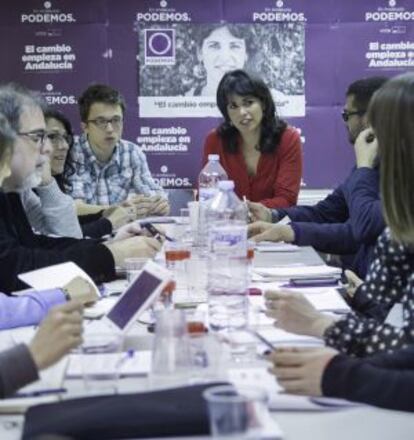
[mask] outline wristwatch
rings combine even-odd
[[[60,289],[64,295],[64,296],[66,300],[66,301],[70,301],[72,299],[68,288],[67,287],[64,287],[60,288]]]

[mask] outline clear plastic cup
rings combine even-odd
[[[235,387],[231,385],[211,387],[203,392],[203,397],[207,400],[209,414],[211,435],[215,438],[235,438],[239,439],[246,438],[260,438],[259,434],[263,426],[262,422],[267,414],[267,395],[263,389],[250,387]]]
[[[174,309],[171,308],[158,311],[155,314],[156,321],[155,326],[155,336],[153,344],[151,380],[155,385],[166,384],[185,383],[190,365],[188,347],[188,336],[185,315],[182,310]]]
[[[133,280],[134,280],[141,271],[144,266],[147,262],[149,258],[144,258],[132,257],[130,258],[126,258],[124,261],[124,265],[126,273],[127,280],[129,285]]]
[[[119,373],[123,358],[122,347],[123,349],[123,336],[119,334],[98,332],[92,333],[87,332],[84,336],[84,340],[81,349],[82,374],[86,391],[93,394],[112,394],[117,392],[118,386]]]

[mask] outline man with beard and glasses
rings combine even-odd
[[[256,222],[249,226],[249,234],[254,241],[282,241],[303,246],[312,246],[318,251],[343,256],[343,265],[345,269],[350,269],[363,278],[372,259],[374,246],[378,237],[385,227],[381,209],[379,193],[379,176],[377,158],[377,152],[371,148],[367,149],[365,142],[357,142],[357,137],[367,126],[367,117],[366,113],[371,97],[388,79],[383,77],[371,77],[353,82],[348,88],[346,95],[346,101],[342,116],[347,128],[349,141],[354,146],[356,157],[356,166],[345,181],[323,200],[313,206],[299,206],[282,209],[272,210],[255,203],[249,203],[250,210]],[[286,216],[290,217],[290,224],[274,224]]]

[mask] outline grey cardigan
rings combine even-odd
[[[21,200],[28,219],[33,230],[38,233],[44,235],[52,235],[65,237],[80,238],[84,237],[78,220],[74,201],[70,196],[63,193],[60,189],[55,179],[52,179],[51,183],[47,185],[37,187],[35,193],[32,189],[28,189],[20,193]]]

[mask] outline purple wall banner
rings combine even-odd
[[[322,188],[333,187],[343,180],[354,163],[353,147],[349,144],[345,127],[340,117],[348,84],[362,77],[383,75],[389,77],[414,69],[414,4],[412,0],[366,0],[362,1],[320,0],[313,2],[306,0],[200,0],[95,0],[82,1],[53,0],[1,0],[0,5],[0,49],[6,56],[0,72],[0,82],[16,81],[41,92],[49,104],[54,105],[69,116],[76,131],[80,130],[76,97],[92,82],[107,83],[120,90],[127,102],[123,136],[137,143],[146,152],[154,177],[167,188],[188,188],[194,186],[201,166],[201,159],[205,136],[222,121],[215,102],[217,84],[225,72],[237,68],[244,68],[261,76],[272,91],[279,115],[300,130],[304,155],[303,187]]]
[[[269,86],[281,115],[288,117],[305,116],[304,79],[305,51],[304,30],[303,23],[285,24],[259,24],[232,23],[228,24],[212,23],[207,24],[177,24],[170,27],[140,26],[139,33],[139,114],[142,117],[220,117],[215,101],[215,95],[219,81],[226,71],[242,68],[259,73]]]

